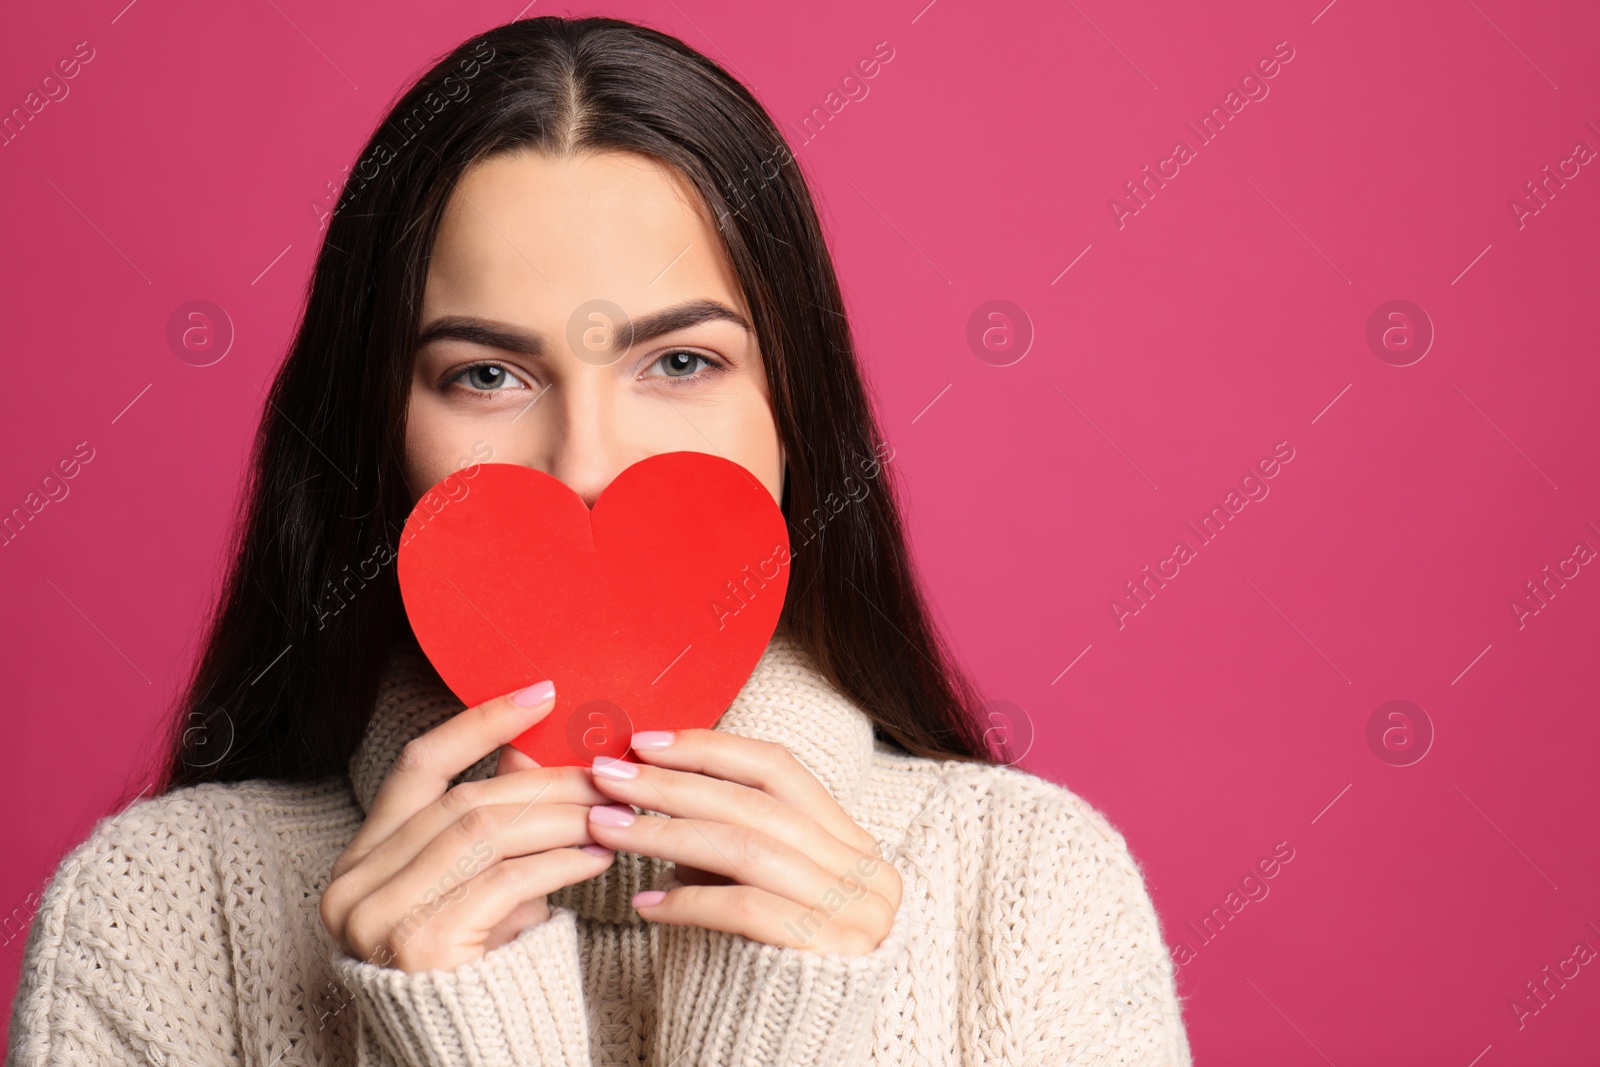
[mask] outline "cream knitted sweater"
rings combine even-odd
[[[551,918],[468,965],[413,975],[349,958],[327,937],[317,910],[334,859],[352,838],[402,745],[462,707],[416,652],[395,654],[350,775],[308,784],[262,780],[182,788],[104,819],[58,866],[28,933],[6,1064],[202,1064],[484,1067],[491,1065],[784,1065],[1170,1065],[1190,1063],[1171,966],[1148,894],[1121,835],[1071,792],[1015,768],[911,757],[876,739],[870,719],[808,666],[803,654],[780,633],[716,728],[785,744],[878,841],[903,878],[903,901],[888,938],[866,956],[821,955],[700,928],[647,923],[628,905],[631,895],[664,879],[668,863],[621,851],[603,874],[550,895]],[[490,776],[493,754],[460,777]]]

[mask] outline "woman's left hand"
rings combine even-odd
[[[882,858],[875,838],[848,817],[824,786],[782,745],[709,729],[634,733],[632,750],[643,763],[597,757],[591,777],[598,790],[620,803],[590,808],[589,830],[596,843],[675,862],[680,886],[635,894],[633,905],[648,920],[734,932],[756,941],[814,952],[860,955],[873,951],[888,934],[901,902],[902,884],[897,870]],[[634,816],[629,804],[672,817]]]

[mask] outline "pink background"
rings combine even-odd
[[[1069,786],[1109,814],[1144,865],[1170,941],[1193,950],[1179,977],[1200,1064],[1589,1064],[1600,1049],[1600,964],[1589,963],[1520,1028],[1509,1000],[1582,941],[1600,952],[1598,566],[1587,564],[1520,627],[1510,604],[1542,570],[1600,542],[1595,300],[1600,164],[1590,162],[1520,228],[1507,201],[1583,142],[1600,150],[1599,15],[1591,4],[1540,2],[1113,4],[826,3],[782,6],[684,0],[595,9],[674,32],[743,76],[788,132],[820,201],[886,428],[922,568],[941,619],[989,696],[1021,706],[1037,737],[1022,765]],[[394,95],[440,50],[517,14],[516,4],[110,3],[10,6],[0,38],[0,109],[12,109],[84,39],[95,56],[0,154],[7,357],[0,399],[0,512],[16,506],[82,440],[94,459],[0,553],[0,658],[10,739],[0,756],[5,842],[0,908],[26,921],[29,897],[68,849],[146,786],[155,728],[192,658],[263,389],[285,349],[320,233],[316,211]],[[1283,40],[1295,57],[1120,230],[1107,202],[1178,139]],[[164,338],[172,310],[197,297],[223,306],[238,332],[228,356],[206,368],[179,361]],[[1392,298],[1421,306],[1438,335],[1419,363],[1393,367],[1367,346],[1367,319]],[[991,298],[1018,304],[1037,336],[1020,362],[995,367],[967,347],[968,318]],[[1368,718],[1392,698],[1421,706],[1436,737],[1420,762],[1394,767],[1368,746]],[[1295,458],[1205,547],[1187,529],[1282,440]],[[1207,944],[1190,929],[1281,841],[1295,857]],[[1198,554],[1121,628],[1107,603],[1182,537]],[[881,40],[895,55],[810,141],[796,127]],[[3,991],[9,999],[23,939],[7,935]]]

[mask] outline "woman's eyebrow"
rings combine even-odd
[[[438,340],[458,340],[536,358],[545,356],[550,349],[546,336],[538,331],[529,331],[503,323],[471,316],[452,315],[437,318],[423,330],[417,341],[418,349]],[[669,307],[624,324],[616,330],[614,348],[624,348],[709,321],[730,321],[748,333],[754,332],[748,321],[741,315],[718,301],[706,299],[686,302]]]

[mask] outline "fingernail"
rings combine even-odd
[[[652,906],[660,903],[665,897],[665,892],[658,890],[651,890],[638,893],[632,898],[632,903],[635,908]]]
[[[633,749],[660,748],[669,746],[675,741],[675,732],[653,730],[632,733],[630,744]]]
[[[511,694],[511,699],[514,705],[522,707],[534,707],[552,700],[556,694],[553,681],[544,680]]]
[[[581,850],[592,855],[602,857],[607,857],[614,854],[614,850],[605,847],[597,844],[584,845]]]
[[[639,773],[638,766],[628,761],[606,756],[596,756],[592,764],[592,772],[603,777],[621,780],[636,778]]]
[[[616,827],[626,827],[632,825],[636,818],[631,808],[623,805],[607,804],[609,805],[595,805],[590,808],[589,816],[592,821],[601,825]]]

